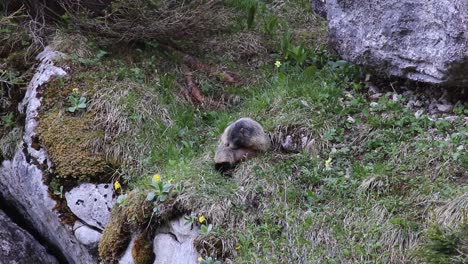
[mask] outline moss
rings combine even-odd
[[[118,263],[118,260],[123,251],[125,250],[129,243],[131,239],[131,235],[129,225],[126,219],[126,215],[124,209],[118,206],[114,206],[109,223],[107,224],[100,241],[98,250],[102,263],[111,264]]]
[[[145,233],[140,233],[135,239],[132,251],[133,262],[136,264],[150,264],[154,262],[155,256],[153,249],[152,238]]]
[[[129,193],[125,201],[122,205],[117,205],[113,208],[110,220],[105,229],[101,240],[99,244],[99,255],[103,263],[110,264],[117,263],[119,258],[126,248],[131,238],[131,230],[143,230],[151,216],[152,210],[148,201],[147,203],[141,193],[134,191]],[[143,244],[139,244],[140,247]]]
[[[158,205],[157,209],[153,215],[152,203],[145,200],[146,194],[140,190],[135,190],[129,193],[123,204],[114,206],[110,220],[104,231],[99,246],[99,255],[103,263],[109,264],[116,263],[126,248],[131,238],[131,233],[141,233],[136,239],[134,247],[132,249],[132,253],[135,263],[151,263],[154,258],[152,254],[152,247],[150,239],[154,237],[156,228],[160,225],[174,218],[182,215],[188,211],[178,199],[171,199],[162,204]]]
[[[99,136],[99,131],[91,130],[92,118],[89,113],[79,117],[71,116],[59,111],[54,111],[47,114],[40,119],[38,129],[41,142],[46,146],[50,157],[54,165],[57,176],[69,180],[92,181],[101,179],[109,173],[112,165],[107,162],[103,154],[93,154],[87,145],[92,139]]]

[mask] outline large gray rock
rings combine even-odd
[[[4,161],[0,167],[0,193],[3,198],[22,215],[25,220],[29,222],[39,235],[60,250],[69,263],[80,263],[87,264],[98,263],[86,247],[78,242],[71,229],[61,223],[59,216],[53,209],[57,203],[49,197],[48,188],[43,181],[43,175],[38,165],[52,167],[45,149],[35,147],[34,141],[37,136],[35,130],[37,126],[36,118],[41,99],[36,90],[54,75],[66,75],[65,71],[54,65],[53,61],[63,55],[46,47],[44,51],[39,54],[37,58],[40,62],[32,79],[28,86],[24,100],[19,107],[19,111],[25,113],[25,126],[22,145],[16,152],[12,160]]]
[[[440,84],[448,86],[463,86],[468,84],[468,1],[464,0],[326,0],[325,9],[329,26],[330,41],[334,47],[343,58],[354,63],[366,66],[384,74],[406,78],[417,81]],[[323,0],[313,0],[313,7],[323,7]],[[324,13],[323,9],[317,12]]]
[[[114,203],[112,185],[110,184],[99,184],[97,185],[89,183],[84,183],[68,192],[65,195],[68,206],[75,215],[87,224],[103,230],[109,219],[111,210]]]
[[[45,248],[40,244],[27,232],[15,224],[0,209],[0,263],[11,264],[18,263],[23,263],[54,264],[59,262],[52,255],[48,254]]]

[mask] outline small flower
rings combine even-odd
[[[198,219],[199,223],[201,223],[205,222],[205,218],[202,214]]]
[[[199,261],[197,262],[202,262],[203,260],[204,259],[200,256],[200,258],[199,256],[197,260]]]
[[[277,61],[273,64],[278,68],[281,66],[281,62],[279,61]]]
[[[236,244],[235,248],[236,250],[240,250],[241,247],[240,244]]]
[[[117,190],[121,188],[121,186],[119,182],[117,180],[114,184],[114,189]]]
[[[73,88],[72,91],[74,93],[78,93],[79,89],[78,91],[78,88]]]
[[[330,156],[325,162],[325,166],[326,168],[330,168],[330,166],[332,162],[332,158]]]
[[[153,177],[153,181],[158,182],[162,179],[161,178],[160,174],[154,174]]]

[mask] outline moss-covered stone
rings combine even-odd
[[[40,140],[45,146],[54,165],[57,176],[68,180],[73,179],[81,181],[90,181],[97,180],[109,173],[112,166],[105,158],[103,154],[94,154],[88,145],[94,138],[98,137],[100,132],[91,129],[92,119],[89,114],[75,117],[61,111],[56,110],[45,114],[39,121],[38,131],[40,136]]]
[[[150,264],[154,262],[155,256],[153,249],[152,237],[150,236],[146,233],[141,233],[135,238],[134,243],[132,250],[132,256],[134,264]]]
[[[134,190],[128,194],[123,204],[114,206],[110,220],[104,231],[99,246],[99,255],[103,263],[108,264],[116,263],[126,248],[131,238],[131,233],[141,234],[136,237],[134,246],[132,249],[132,256],[134,259],[134,263],[153,263],[149,260],[154,260],[154,255],[152,252],[152,241],[157,227],[174,218],[182,215],[188,211],[179,200],[173,198],[158,206],[154,213],[152,203],[145,199],[146,193],[139,190]]]
[[[151,216],[152,209],[149,202],[145,201],[145,197],[140,193],[133,191],[128,194],[127,197],[122,205],[115,205],[112,211],[111,217],[109,222],[105,228],[102,238],[99,244],[99,256],[104,264],[109,264],[117,263],[119,258],[127,247],[131,237],[131,230],[143,230]]]
[[[98,252],[102,262],[106,264],[113,264],[118,263],[118,260],[123,251],[125,250],[129,243],[131,239],[131,234],[128,222],[126,220],[125,209],[118,206],[114,206],[109,223],[107,224],[102,237],[99,244]]]

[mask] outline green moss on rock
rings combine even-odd
[[[99,246],[99,255],[103,263],[108,264],[117,263],[119,259],[125,250],[131,238],[131,233],[141,234],[136,237],[134,246],[132,249],[132,256],[136,264],[152,263],[154,260],[151,241],[155,234],[156,228],[162,224],[189,211],[178,199],[169,199],[164,203],[159,205],[154,213],[152,203],[146,200],[146,192],[139,190],[134,190],[128,194],[123,204],[114,206],[110,220],[104,231]]]
[[[134,191],[129,193],[123,204],[114,206],[112,212],[110,220],[105,229],[101,240],[99,244],[99,256],[104,264],[110,264],[117,263],[119,258],[125,250],[129,243],[131,238],[131,230],[143,230],[151,215],[152,209],[149,202],[145,201],[145,197],[140,193]]]
[[[135,239],[134,244],[132,250],[132,256],[134,264],[150,264],[154,262],[155,256],[154,252],[153,251],[153,245],[151,237],[146,233],[140,233]]]
[[[71,116],[66,113],[59,111],[52,111],[43,116],[39,121],[38,130],[41,142],[44,144],[54,165],[57,176],[68,180],[89,181],[97,180],[108,174],[112,165],[106,160],[104,155],[92,153],[89,144],[94,138],[99,137],[100,132],[91,129],[92,122],[92,118],[88,113],[81,116]]]
[[[98,250],[102,263],[109,264],[113,264],[118,263],[119,258],[122,253],[128,245],[131,239],[131,235],[128,222],[127,223],[126,218],[125,209],[118,206],[114,206],[109,223],[107,224],[102,237],[100,241]]]

